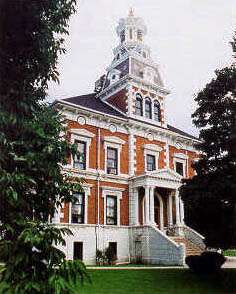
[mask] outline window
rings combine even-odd
[[[75,155],[74,160],[74,167],[78,168],[82,170],[85,170],[86,168],[86,142],[75,140],[75,142],[77,145],[78,154]]]
[[[135,110],[135,114],[138,115],[142,116],[143,114],[143,102],[142,98],[140,94],[137,94],[136,97]]]
[[[152,118],[152,109],[151,100],[148,98],[146,98],[145,101],[145,117],[146,117],[150,119]]]
[[[156,159],[154,155],[150,155],[148,153],[146,157],[147,163],[147,171],[151,171],[156,170],[156,163],[155,161]]]
[[[116,148],[107,147],[107,173],[110,174],[118,174],[118,152]]]
[[[72,203],[71,210],[71,223],[77,223],[81,224],[84,223],[85,209],[85,197],[84,193],[76,193],[74,195],[76,199],[74,203]]]
[[[130,27],[129,33],[131,41],[132,39],[132,29]]]
[[[73,259],[76,260],[81,260],[82,262],[83,258],[83,242],[74,242],[74,246]]]
[[[123,30],[120,35],[121,41],[122,44],[125,40],[125,31]]]
[[[106,224],[109,225],[117,225],[117,197],[115,196],[107,196],[106,201]]]
[[[159,122],[161,121],[161,114],[160,103],[157,101],[155,101],[154,104],[154,119]]]
[[[143,39],[143,35],[141,30],[138,30],[137,35],[137,39],[140,41],[144,40]]]
[[[141,69],[139,72],[139,77],[142,78],[144,77],[144,73]]]
[[[176,172],[181,175],[183,176],[184,174],[184,166],[182,162],[180,162],[176,161],[175,164]]]

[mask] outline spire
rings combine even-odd
[[[128,15],[129,17],[133,17],[134,15],[134,9],[131,7],[130,7]]]

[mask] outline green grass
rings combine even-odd
[[[226,250],[223,252],[224,256],[229,256],[236,257],[236,249],[228,249],[230,250]]]
[[[174,294],[205,294],[236,293],[236,269],[225,269],[217,274],[206,276],[197,276],[187,269],[168,269],[122,270],[115,269],[117,270],[89,270],[92,280],[92,284],[86,283],[78,288],[78,293],[83,294],[107,294],[105,293],[114,294],[124,294],[128,293],[141,294],[161,293]]]

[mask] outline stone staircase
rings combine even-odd
[[[200,255],[203,251],[203,249],[199,247],[199,246],[188,240],[184,237],[178,236],[174,236],[176,237],[169,237],[178,244],[183,243],[181,244],[185,244],[186,252],[186,256],[193,255]]]

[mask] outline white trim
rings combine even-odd
[[[160,152],[164,149],[160,146],[155,144],[146,144],[142,147],[145,149],[150,151],[159,152]]]
[[[151,155],[155,157],[155,170],[158,170],[158,167],[159,155],[163,148],[157,145],[153,144],[146,144],[143,146],[144,152],[145,169],[145,172],[151,172],[147,170],[147,155]]]
[[[72,129],[71,134],[71,141],[72,145],[75,141],[76,140],[81,141],[85,143],[86,143],[86,163],[85,170],[89,170],[90,149],[91,141],[91,139],[96,135],[84,129]],[[74,167],[74,163],[73,156],[71,156],[71,167],[77,170],[79,170],[78,168]]]
[[[182,153],[174,153],[174,157],[180,159],[187,160],[188,158],[188,156],[186,154]]]
[[[117,226],[120,226],[120,201],[122,198],[122,192],[119,188],[106,186],[103,186],[102,189],[102,196],[104,199],[104,225],[108,225],[106,223],[106,202],[107,196],[116,196],[117,198]],[[117,190],[118,188],[119,190]]]
[[[120,137],[112,136],[106,136],[102,139],[104,139],[104,142],[109,143],[120,145],[126,144],[125,143],[125,141],[119,138]]]
[[[104,166],[106,175],[107,173],[107,149],[108,147],[112,148],[117,149],[117,175],[113,175],[115,176],[119,176],[121,175],[120,170],[120,161],[121,157],[122,145],[126,142],[118,137],[112,136],[106,136],[102,139],[104,140],[105,158],[104,159],[105,161]]]
[[[186,165],[187,167],[186,163],[187,165],[187,160],[185,159],[181,159],[173,157],[175,158],[173,159],[174,165],[174,169],[177,174],[176,169],[176,163],[178,162],[183,164],[183,175],[184,176],[180,175],[182,177],[186,177]]]
[[[95,134],[85,129],[75,128],[73,128],[69,130],[70,133],[77,136],[77,135],[81,137],[82,135],[82,137],[91,138],[95,137]]]

